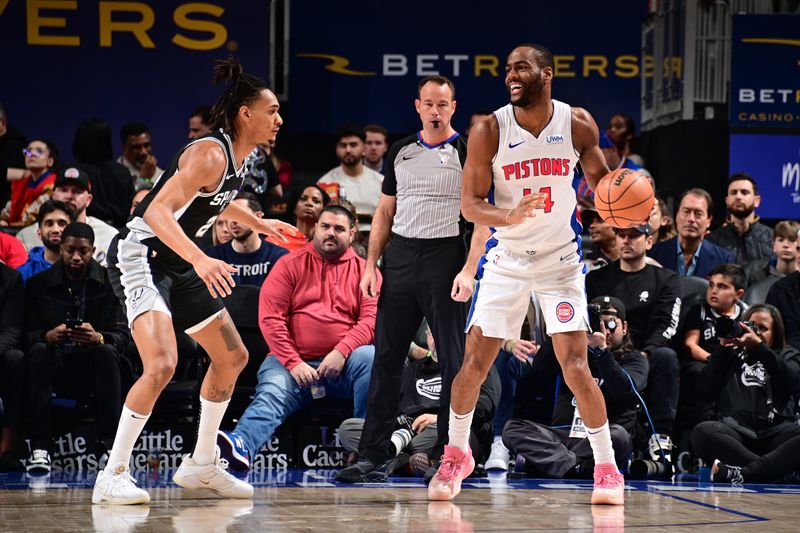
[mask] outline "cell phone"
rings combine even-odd
[[[70,329],[74,329],[79,327],[82,325],[83,321],[82,319],[76,318],[67,318],[66,320],[65,318],[65,323],[66,327]]]
[[[589,304],[588,308],[589,326],[592,332],[601,332],[601,323],[602,319],[601,314],[601,309],[599,304]]]

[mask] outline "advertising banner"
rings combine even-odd
[[[213,104],[221,89],[210,84],[213,60],[234,54],[251,74],[268,79],[269,19],[269,2],[265,0],[242,2],[219,0],[192,2],[181,0],[94,1],[78,0],[0,0],[0,63],[2,67],[0,98],[11,125],[21,130],[29,138],[43,138],[55,141],[65,161],[71,160],[72,141],[79,122],[86,117],[101,117],[111,124],[116,157],[122,152],[118,132],[124,123],[134,121],[146,122],[152,132],[154,152],[162,168],[167,166],[174,152],[187,141],[189,115],[196,106]]]
[[[775,127],[800,128],[800,15],[734,15],[733,22],[730,110],[730,121],[732,126],[757,127]]]
[[[732,134],[730,141],[730,173],[746,172],[756,180],[762,200],[757,212],[762,218],[781,219],[800,219],[800,135],[756,135]]]
[[[453,121],[457,129],[463,130],[472,111],[493,111],[509,102],[504,83],[506,55],[517,45],[531,42],[547,46],[555,56],[554,98],[590,110],[603,130],[611,114],[626,113],[638,123],[640,112],[640,69],[653,73],[653,58],[640,59],[641,23],[647,4],[641,1],[548,3],[517,0],[501,2],[461,2],[456,5],[427,8],[411,4],[388,4],[379,10],[376,3],[362,0],[348,1],[346,9],[327,9],[320,14],[320,4],[312,0],[293,0],[291,4],[289,79],[288,91],[290,112],[286,125],[288,131],[306,133],[330,132],[344,123],[378,123],[399,134],[415,130],[420,123],[413,107],[419,78],[429,75],[442,74],[454,80],[458,106]]]

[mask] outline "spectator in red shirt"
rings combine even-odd
[[[340,205],[329,205],[322,211],[311,242],[303,249],[283,257],[275,266],[261,288],[259,308],[259,320],[262,332],[271,351],[259,369],[255,397],[242,416],[233,432],[218,432],[218,441],[222,458],[227,459],[231,469],[247,470],[251,459],[272,436],[277,427],[290,415],[325,395],[354,399],[354,417],[364,418],[374,353],[373,341],[378,297],[364,298],[358,285],[365,268],[365,260],[357,256],[351,246],[357,231],[355,216]]]
[[[0,261],[12,268],[16,269],[28,260],[28,254],[23,245],[17,238],[9,234],[0,231]]]

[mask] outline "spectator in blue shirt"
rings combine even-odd
[[[672,270],[680,276],[694,276],[706,278],[717,265],[728,263],[736,263],[736,258],[731,252],[708,241],[705,237],[712,220],[713,201],[709,193],[702,188],[694,188],[681,193],[675,217],[678,236],[661,242],[655,245],[648,254],[665,268]]]
[[[75,220],[74,212],[66,203],[56,200],[47,200],[41,207],[37,216],[37,232],[44,246],[36,246],[30,250],[28,261],[16,269],[22,274],[23,283],[33,276],[50,268],[60,257],[60,246],[62,232],[67,225]]]
[[[289,253],[286,249],[268,242],[249,228],[232,221],[228,221],[228,227],[233,239],[226,243],[212,247],[205,251],[208,256],[224,261],[240,270],[232,275],[235,283],[253,285],[260,287],[275,264],[281,257]],[[261,206],[255,195],[247,192],[240,192],[234,200],[240,206],[248,209],[260,218],[263,214]]]

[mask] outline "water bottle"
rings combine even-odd
[[[347,198],[346,189],[344,185],[340,185],[339,188],[339,200],[347,200]]]

